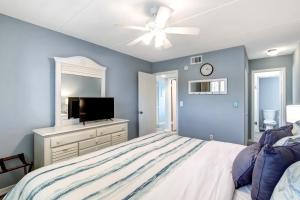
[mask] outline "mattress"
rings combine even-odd
[[[242,187],[236,190],[235,191],[234,195],[233,200],[251,200],[251,185],[247,185],[247,186]]]
[[[207,142],[202,140],[183,137],[177,135],[164,133],[155,133],[142,137],[86,155],[73,159],[51,165],[35,170],[24,177],[5,198],[7,200],[24,199],[28,200],[37,199],[91,199],[143,199],[148,200],[155,199],[174,200],[178,199],[201,200],[227,200],[233,198],[234,190],[234,185],[231,173],[232,164],[236,156],[245,146],[235,144],[212,141]]]

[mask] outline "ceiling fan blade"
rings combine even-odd
[[[156,16],[155,21],[156,25],[160,28],[164,28],[173,11],[171,8],[163,6],[161,6],[158,11]]]
[[[166,33],[169,34],[176,34],[191,35],[198,35],[200,33],[200,29],[195,27],[167,27],[165,30]]]
[[[148,40],[149,36],[149,33],[145,33],[147,34],[143,34],[143,35],[139,37],[127,44],[128,46],[132,46],[138,44],[139,42]]]
[[[116,26],[126,29],[138,30],[143,31],[149,31],[149,29],[145,27],[139,26],[124,25],[116,25]]]
[[[164,41],[164,48],[167,49],[171,47],[172,47],[172,45],[169,39],[166,38]]]

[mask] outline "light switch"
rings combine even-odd
[[[180,107],[183,107],[183,101],[180,101]]]

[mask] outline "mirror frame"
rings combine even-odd
[[[63,120],[61,117],[61,78],[62,74],[68,74],[82,76],[92,77],[97,78],[101,78],[101,96],[105,98],[106,67],[103,66],[98,64],[92,60],[88,58],[80,56],[76,56],[74,57],[70,57],[64,58],[58,57],[54,57],[55,63],[55,126],[62,126],[63,124]]]

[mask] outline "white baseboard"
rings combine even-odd
[[[3,196],[9,192],[15,185],[13,185],[3,188],[0,189],[0,196]]]

